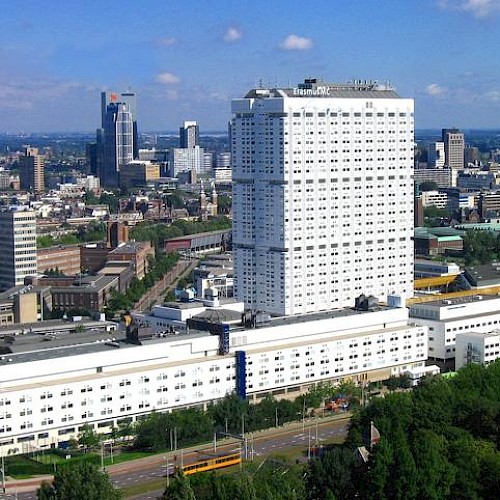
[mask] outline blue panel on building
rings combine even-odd
[[[246,400],[246,351],[236,351],[236,390],[239,397]]]

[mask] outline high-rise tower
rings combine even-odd
[[[128,105],[124,103],[112,103],[107,106],[107,109],[104,126],[104,153],[103,172],[101,175],[101,181],[106,186],[114,186],[118,185],[118,177],[121,166],[128,163],[133,160],[133,126],[132,115]]]
[[[31,210],[18,209],[14,211],[8,210],[0,212],[0,291],[4,291],[14,286],[23,284],[25,276],[32,276],[37,274],[36,227],[36,220],[35,213]]]
[[[372,294],[382,300],[393,294],[408,297],[413,294],[413,179],[414,104],[412,99],[401,98],[392,88],[360,80],[347,84],[328,84],[311,78],[294,88],[253,89],[243,98],[233,100],[231,132],[233,172],[233,244],[236,278],[236,296],[250,308],[278,315],[290,315],[353,306],[356,296]]]
[[[20,185],[21,189],[34,191],[36,193],[44,192],[44,156],[39,154],[38,149],[28,146],[26,146],[24,150],[24,155],[20,157],[19,165]]]
[[[199,127],[196,121],[185,121],[183,126],[180,129],[180,137],[179,148],[193,148],[199,145]]]
[[[107,110],[108,105],[114,103],[123,103],[128,105],[132,120],[133,134],[133,158],[138,159],[138,151],[139,147],[138,140],[137,113],[137,96],[135,92],[129,90],[125,92],[106,91],[101,93],[101,126],[104,130]]]
[[[464,134],[457,129],[442,129],[442,141],[444,142],[445,162],[447,166],[451,169],[451,182],[452,186],[456,186],[457,184],[458,171],[464,169],[464,149],[465,147]]]

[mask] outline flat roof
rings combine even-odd
[[[0,366],[9,364],[30,362],[105,351],[110,349],[140,347],[135,344],[129,344],[125,342],[126,336],[124,330],[109,332],[97,331],[92,327],[86,331],[73,333],[58,331],[51,340],[44,340],[44,335],[30,332],[23,335],[16,335],[13,344],[7,344],[13,352],[0,357]],[[271,318],[270,322],[259,324],[255,328],[239,327],[231,327],[231,332],[250,331],[277,326],[303,323],[332,318],[346,317],[393,309],[385,306],[380,306],[370,311],[360,311],[352,309],[342,309],[289,317]],[[210,336],[209,332],[192,329],[187,333],[180,332],[158,335],[148,338],[140,338],[142,345],[171,342],[181,339],[192,339]],[[39,333],[49,333],[57,330],[51,325],[44,325],[38,328]],[[80,323],[60,322],[58,323],[76,327]],[[345,333],[345,336],[358,336],[359,332]],[[103,325],[103,322],[93,322],[93,324]],[[92,325],[91,321],[85,325]],[[375,332],[370,330],[370,334]]]
[[[500,284],[500,263],[492,263],[488,264],[474,266],[470,266],[465,268],[465,272],[466,278],[470,278],[472,281],[471,285],[480,286],[496,284]]]
[[[466,335],[472,337],[479,338],[498,337],[500,334],[500,330],[495,330],[497,331],[487,332],[472,332],[474,331],[468,332],[461,332],[458,334],[462,335]]]
[[[461,297],[457,297],[446,299],[440,299],[432,301],[421,303],[415,303],[410,306],[410,311],[418,307],[426,306],[437,307],[439,308],[467,304],[475,302],[496,300],[500,298],[499,296],[495,295],[482,295],[479,293],[475,295]]]
[[[88,354],[112,350],[136,347],[141,347],[141,345],[126,342],[126,331],[117,331],[109,332],[91,330],[76,333],[58,332],[56,336],[50,340],[45,340],[45,335],[31,333],[16,336],[13,344],[6,344],[12,349],[12,353],[8,353],[0,356],[0,366],[5,365],[59,358],[84,354]],[[171,342],[183,338],[196,338],[208,336],[208,332],[192,331],[188,333],[174,333],[162,336],[158,335],[148,338],[139,338],[142,344]]]

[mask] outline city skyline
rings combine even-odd
[[[49,1],[43,4],[30,0],[22,3],[11,2],[3,7],[4,28],[0,36],[1,45],[0,110],[2,121],[0,132],[34,132],[91,131],[99,126],[99,92],[112,89],[137,91],[139,131],[174,130],[185,120],[196,120],[204,131],[225,130],[230,114],[230,99],[243,96],[247,89],[259,85],[292,86],[304,76],[325,77],[340,83],[356,78],[391,81],[400,94],[416,100],[416,128],[438,128],[444,124],[461,128],[497,128],[500,105],[500,69],[491,64],[500,41],[500,32],[494,28],[500,16],[500,0],[410,0],[406,2],[378,2],[375,10],[369,0],[349,3],[319,1],[312,7],[296,2],[253,2],[251,12],[245,5],[222,1],[214,7],[196,0],[163,2],[148,0],[139,4],[112,0],[103,6],[92,0],[85,3]]]

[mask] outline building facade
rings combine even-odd
[[[443,168],[445,165],[445,145],[443,141],[439,141],[429,143],[428,150],[428,161],[427,163],[429,168]]]
[[[6,290],[14,286],[23,284],[25,277],[36,275],[37,271],[36,224],[36,216],[34,211],[26,209],[26,210],[21,209],[15,210],[8,210],[0,212],[0,291]]]
[[[101,181],[104,186],[117,186],[121,167],[133,160],[133,125],[132,114],[128,105],[124,103],[112,103],[107,106],[104,127],[104,162],[103,167],[104,171],[101,175]]]
[[[456,346],[455,369],[457,370],[468,364],[473,363],[487,365],[492,363],[500,357],[500,330],[496,330],[490,333],[466,332],[457,334],[456,339]]]
[[[117,331],[105,342],[89,338],[88,343],[82,342],[75,348],[64,344],[64,339],[55,339],[51,342],[40,342],[38,335],[33,334],[36,347],[17,351],[15,343],[9,358],[0,360],[0,451],[3,455],[56,446],[76,437],[82,425],[87,424],[97,432],[108,432],[119,424],[133,421],[153,411],[169,411],[190,406],[202,407],[233,392],[256,401],[268,395],[298,394],[319,381],[341,381],[347,379],[363,383],[380,380],[423,366],[427,351],[426,328],[407,325],[408,312],[405,308],[394,309],[382,308],[371,312],[347,311],[318,315],[305,329],[303,320],[291,321],[289,317],[270,325],[251,329],[238,328],[228,333],[227,348],[221,351],[221,337],[204,332],[185,334],[159,335],[136,346],[121,341]]]
[[[180,127],[180,135],[179,148],[194,148],[195,146],[199,146],[199,127],[196,121],[185,121],[182,127]]]
[[[65,246],[60,245],[37,250],[37,272],[40,274],[44,274],[48,272],[58,272],[68,276],[73,276],[81,272],[81,251],[79,245],[71,245]]]
[[[39,154],[38,149],[28,146],[24,149],[24,155],[19,158],[20,189],[32,191],[36,193],[40,193],[44,191],[45,187],[44,164],[45,160],[44,156]]]
[[[327,84],[311,78],[296,88],[280,89],[253,89],[244,98],[233,100],[231,130],[233,173],[233,244],[236,280],[235,295],[250,308],[280,315],[307,313],[353,305],[355,298],[362,293],[374,295],[384,300],[390,295],[412,296],[413,290],[413,170],[414,100],[400,98],[394,90],[373,83]]]
[[[458,172],[464,168],[464,151],[465,147],[464,134],[457,129],[442,129],[442,141],[444,142],[445,158],[445,163],[451,171],[451,186],[457,186],[457,180]]]
[[[429,334],[428,345],[429,350],[428,354],[429,358],[444,362],[455,360],[456,354],[456,339],[458,334],[472,332],[481,333],[489,333],[500,328],[500,298],[494,296],[477,295],[473,296],[446,300],[441,300],[411,305],[410,310],[410,318],[414,324],[428,327]]]
[[[170,150],[169,165],[169,174],[171,177],[175,177],[184,172],[193,172],[197,174],[204,172],[204,149],[197,146],[190,148],[174,148]]]

